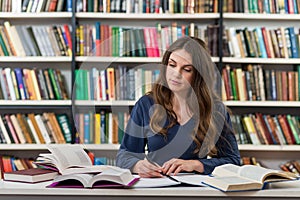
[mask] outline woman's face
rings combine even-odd
[[[166,73],[166,77],[167,83],[171,91],[175,93],[184,94],[183,92],[188,92],[191,84],[194,72],[194,68],[193,68],[191,55],[184,50],[180,49],[173,52],[170,56],[168,61]]]

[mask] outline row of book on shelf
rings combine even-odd
[[[299,75],[300,65],[296,65],[296,71],[279,70],[271,69],[263,69],[263,65],[256,65],[248,64],[243,68],[236,68],[226,65],[222,70],[222,77],[224,81],[222,96],[223,100],[258,101],[264,101],[268,100],[273,101],[300,101],[299,88]]]
[[[125,65],[119,65],[115,67],[109,67],[105,69],[98,69],[94,67],[89,70],[87,69],[77,69],[75,72],[76,76],[75,85],[75,92],[76,94],[75,99],[80,100],[135,100],[151,90],[153,84],[157,79],[159,75],[159,69],[146,69],[142,67],[136,68],[128,67]]]
[[[211,13],[218,12],[218,0],[207,0],[203,1],[195,0],[184,1],[168,0],[152,0],[146,1],[116,0],[96,0],[92,1],[86,0],[78,0],[77,3],[76,12],[91,12],[114,13]]]
[[[252,1],[244,0],[223,0],[223,11],[225,12],[229,12],[250,13],[254,13],[275,14],[299,14],[300,10],[300,2],[296,0],[250,0]]]
[[[71,143],[72,139],[72,132],[68,116],[65,114],[56,114],[52,112],[45,112],[41,114],[28,113],[28,114],[17,113],[15,114],[4,114],[0,116],[0,144],[46,144],[55,143],[59,144],[64,143]]]
[[[273,144],[278,145],[291,145],[300,144],[300,122],[298,116],[293,116],[289,114],[285,115],[281,114],[277,115],[273,115],[258,113],[253,114],[237,115],[232,115],[231,117],[234,133],[235,131],[236,138],[239,144],[269,145]]]
[[[29,13],[50,12],[71,12],[72,10],[72,0],[3,0],[1,1],[0,2],[0,12],[9,12],[18,13],[25,12]]]
[[[297,160],[289,160],[279,164],[279,166],[273,168],[279,168],[284,171],[289,172],[295,173],[295,174],[299,176],[300,174],[300,162]],[[243,156],[242,158],[241,156],[241,165],[252,165],[263,166],[263,162],[260,161],[256,159],[256,157]]]
[[[65,78],[59,69],[54,69],[50,68],[46,69],[32,68],[33,69],[25,68],[11,68],[7,67],[5,68],[0,68],[0,99],[9,100],[65,100],[69,99],[69,96],[67,90]]]
[[[218,39],[219,25],[208,24],[205,28],[191,23],[187,25],[180,25],[174,22],[170,25],[164,25],[158,22],[156,27],[146,27],[140,28],[116,26],[104,24],[97,22],[94,24],[82,24],[77,27],[76,32],[76,43],[79,48],[76,49],[76,55],[81,56],[91,56],[91,55],[120,57],[124,56],[137,57],[160,57],[165,49],[176,39],[186,35],[198,37],[206,41],[209,50],[212,56],[218,56]],[[249,57],[272,58],[300,58],[300,37],[299,32],[293,27],[280,27],[273,29],[269,29],[265,27],[256,27],[251,30],[249,28],[239,29],[232,27],[224,27],[223,48],[223,56],[232,57]]]
[[[75,138],[75,143],[88,144],[120,144],[122,140],[124,133],[129,117],[129,113],[127,112],[116,111],[111,112],[103,110],[100,110],[100,112],[92,112],[92,111],[85,113],[79,113],[75,114],[75,119],[77,131]]]
[[[251,30],[247,27],[242,29],[233,27],[225,27],[225,32],[226,44],[228,44],[229,54],[225,56],[238,57],[249,57],[272,58],[300,58],[300,32],[294,27],[281,27],[276,28],[256,27]]]
[[[81,24],[76,27],[76,42],[77,46],[76,51],[76,55],[81,56],[93,56],[91,55],[100,56],[127,57],[160,57],[165,49],[167,49],[170,44],[178,38],[188,35],[203,38],[204,40],[205,28],[198,26],[193,23],[185,25],[184,24],[180,25],[176,22],[172,22],[171,25],[163,25],[157,22],[156,27],[143,27],[117,26],[105,24],[98,21],[93,24]]]
[[[68,24],[56,25],[12,25],[9,21],[5,21],[0,27],[0,56],[72,56],[72,44],[71,33],[72,29]]]

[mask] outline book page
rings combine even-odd
[[[77,145],[49,145],[48,150],[54,155],[57,162],[57,168],[61,171],[71,167],[88,167],[92,166],[92,163],[89,157],[82,147]]]
[[[221,177],[226,176],[237,176],[238,172],[239,172],[240,166],[235,165],[231,164],[226,164],[216,167],[212,173],[213,176],[217,176]]]
[[[162,187],[178,185],[182,184],[179,182],[174,181],[166,177],[161,177],[163,178],[141,178],[131,187],[134,188],[147,188]]]
[[[269,175],[278,173],[279,175],[279,171],[278,170],[268,169],[263,167],[252,165],[245,165],[241,167],[240,168],[238,174],[243,177],[244,177],[255,180],[259,182],[263,183],[264,180],[266,175],[271,174]]]
[[[207,175],[193,174],[179,174],[175,176],[172,176],[172,177],[181,182],[187,184],[197,186],[206,186],[202,183],[205,179],[205,177],[209,177]]]

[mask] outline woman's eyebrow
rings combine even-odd
[[[186,65],[182,65],[182,67],[188,67],[189,66],[194,67],[193,64],[184,64]],[[175,63],[178,63],[176,61],[171,58],[168,60],[171,61]]]

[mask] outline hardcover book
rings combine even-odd
[[[29,168],[31,169],[26,169],[22,170],[7,172],[4,173],[4,180],[7,181],[25,182],[28,183],[34,183],[51,180],[57,176],[58,174],[58,172],[51,170],[40,168]]]
[[[267,183],[282,181],[296,180],[299,178],[296,174],[279,170],[271,169],[266,168],[254,165],[247,165],[239,166],[231,164],[227,164],[216,167],[212,173],[213,177],[207,177],[203,183],[207,185],[225,192],[234,191],[257,190],[263,189]]]

